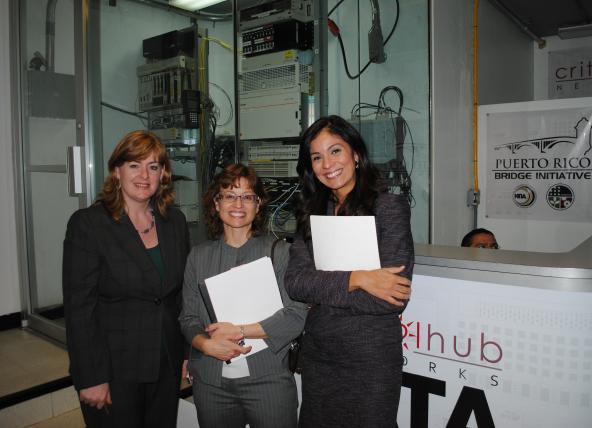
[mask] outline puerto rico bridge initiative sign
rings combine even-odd
[[[586,222],[592,221],[592,101],[589,107],[569,108],[549,110],[487,113],[486,131],[487,141],[487,186],[485,216],[493,218]]]

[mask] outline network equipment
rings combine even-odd
[[[242,34],[242,52],[245,57],[258,55],[290,49],[296,49],[305,50],[313,48],[313,22],[305,23],[293,20],[283,22],[268,24],[244,31]]]
[[[296,20],[302,22],[307,22],[312,21],[314,17],[313,8],[313,0],[277,0],[240,10],[240,29],[243,30],[260,26],[273,22],[279,22],[289,20]]]
[[[302,130],[302,123],[306,123],[308,110],[308,93],[311,89],[312,66],[307,64],[308,58],[307,53],[291,49],[285,51],[272,53],[243,59],[241,78],[239,84],[240,95],[241,139],[254,139],[285,138],[299,136]]]
[[[279,141],[255,141],[249,143],[247,147],[247,157],[248,161],[263,161],[280,159],[287,160],[298,160],[299,152],[299,143],[294,143]]]
[[[148,111],[178,105],[182,102],[183,92],[195,87],[194,68],[195,70],[193,58],[185,56],[179,56],[139,66],[137,69],[138,83],[138,94],[141,111]]]
[[[243,59],[241,65],[241,78],[239,82],[239,88],[241,95],[256,91],[279,89],[283,89],[290,90],[297,87],[300,92],[309,93],[312,88],[312,80],[313,70],[310,58],[309,51],[299,51],[292,49],[280,52],[272,53]]]
[[[138,85],[139,110],[148,112],[148,127],[160,137],[165,144],[195,145],[199,140],[200,94],[196,89],[195,62],[193,55],[195,28],[187,29],[169,32],[161,35],[152,37],[143,41],[143,53],[149,62],[137,67]]]
[[[378,167],[383,182],[390,193],[403,194],[411,198],[411,176],[413,165],[413,142],[409,141],[410,147],[406,148],[411,152],[411,161],[408,167],[404,155],[404,143],[407,125],[401,116],[390,118],[386,117],[372,120],[352,121],[351,124],[359,131],[367,145],[369,159]]]
[[[194,56],[195,38],[195,30],[192,26],[184,29],[172,31],[143,40],[143,56],[149,60],[160,60],[182,55]]]
[[[315,43],[315,4],[314,0],[277,0],[241,10],[240,15],[240,39],[242,43],[242,56],[238,83],[240,99],[240,135],[243,142],[243,161],[256,170],[262,181],[270,198],[269,207],[271,214],[269,228],[272,233],[285,235],[296,231],[296,220],[294,215],[295,203],[299,190],[297,167],[299,148],[297,139],[309,122],[309,115],[315,115],[315,95],[319,89],[315,85],[316,54]]]
[[[254,92],[242,95],[240,99],[241,125],[241,139],[261,139],[295,137],[301,133],[302,128],[301,121],[302,113],[301,109],[302,101],[302,95],[297,87],[289,91],[282,90],[276,91]]]
[[[300,192],[299,187],[299,182],[297,178],[262,177],[261,180],[269,198],[268,206],[271,214],[269,225],[269,230],[275,234],[293,234],[296,230],[296,219],[294,214],[296,201]]]
[[[184,175],[175,175],[173,181],[176,194],[175,203],[184,214],[188,222],[197,222],[199,217],[199,186],[197,163],[200,139],[200,127],[203,101],[200,92],[197,88],[197,70],[194,50],[197,45],[198,32],[196,26],[169,32],[143,40],[142,47],[146,63],[137,67],[139,109],[148,113],[148,129],[158,136],[165,146],[174,172],[182,170]]]

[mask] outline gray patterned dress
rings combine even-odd
[[[290,250],[290,260],[285,279],[285,286],[292,299],[313,304],[306,321],[303,348],[302,376],[303,398],[300,416],[300,426],[304,428],[346,427],[395,428],[400,391],[402,372],[402,332],[399,318],[402,308],[391,305],[361,290],[348,292],[348,283],[351,272],[337,271],[319,271],[315,269],[311,242],[297,238]],[[380,194],[374,204],[381,267],[406,266],[403,276],[411,278],[414,264],[414,252],[410,226],[410,209],[405,197],[389,194]],[[332,207],[328,207],[328,214],[332,213]]]

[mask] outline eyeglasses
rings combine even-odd
[[[226,204],[230,204],[235,203],[239,198],[243,204],[250,205],[259,203],[260,199],[257,195],[253,194],[243,194],[239,195],[232,193],[220,193],[214,198],[218,201]]]

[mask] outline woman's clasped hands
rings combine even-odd
[[[243,341],[244,337],[240,327],[228,322],[217,322],[209,325],[206,329],[210,339],[205,341],[202,346],[204,353],[223,361],[227,361],[240,355],[250,353],[252,346],[245,346]]]
[[[390,267],[372,270],[363,270],[353,271],[350,277],[349,290],[361,289],[374,296],[396,306],[404,306],[404,301],[409,300],[411,293],[411,281],[399,274],[405,270],[405,266]]]

